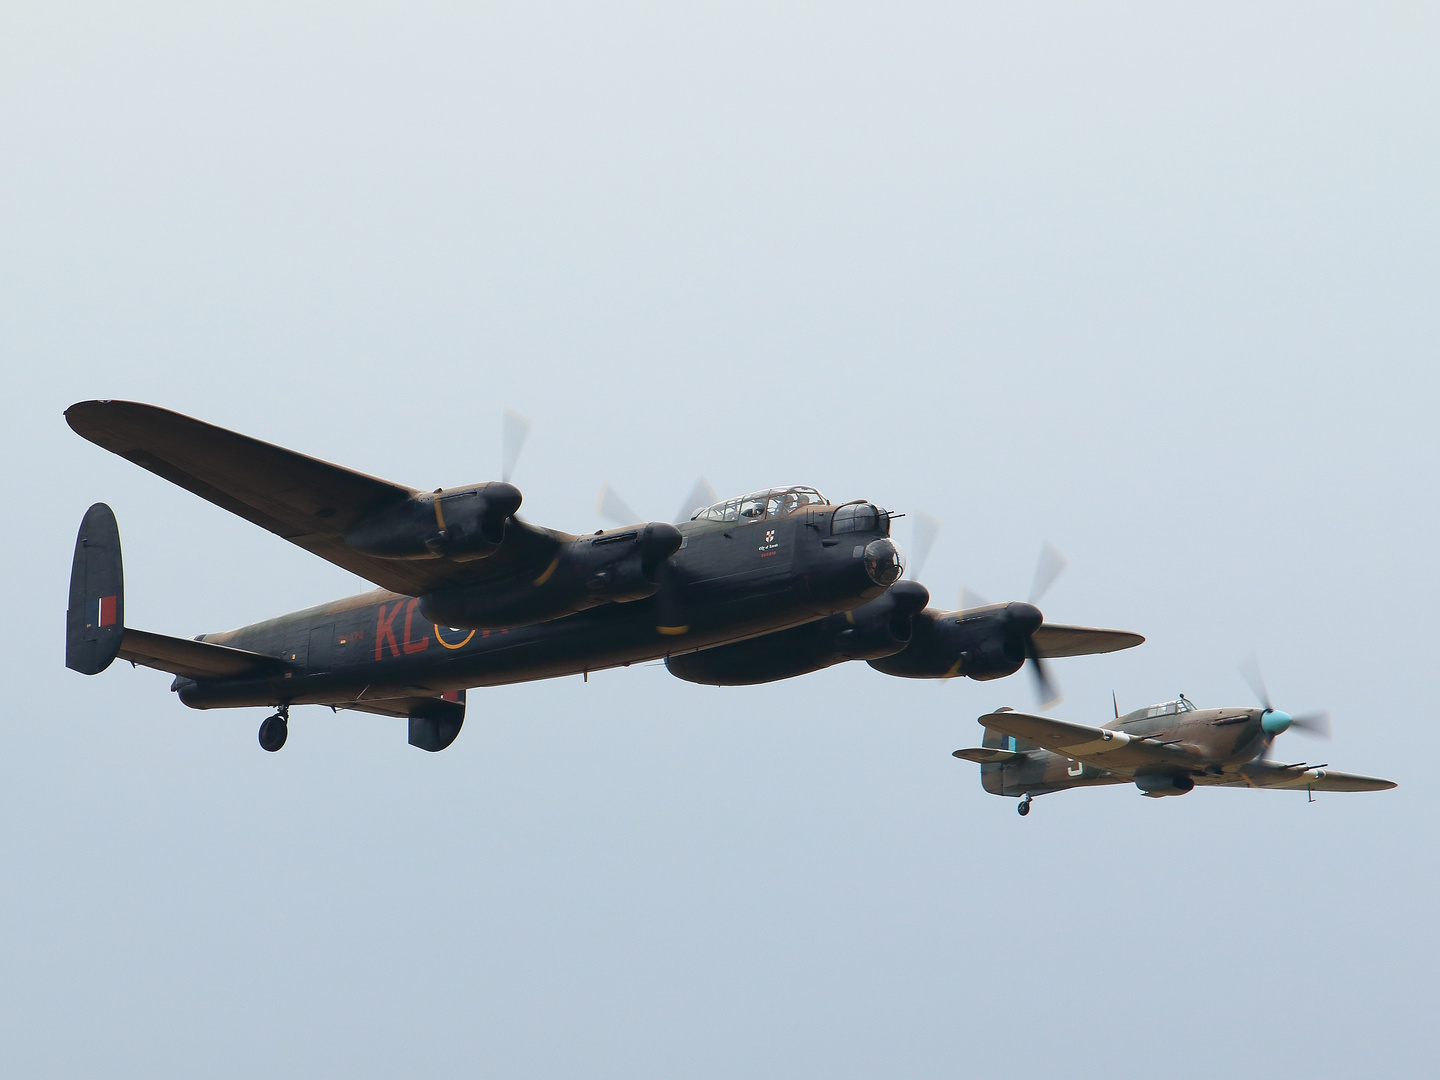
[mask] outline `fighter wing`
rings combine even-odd
[[[1218,776],[1195,776],[1195,783],[1222,786],[1245,786],[1257,788],[1283,788],[1319,791],[1377,791],[1397,787],[1395,783],[1385,779],[1341,772],[1322,767],[1308,767],[1302,764],[1287,765],[1258,761],[1253,761],[1243,766],[1238,773],[1229,773]]]
[[[1134,647],[1144,642],[1145,638],[1141,635],[1125,631],[1044,623],[1033,633],[1032,640],[1040,657],[1053,658],[1106,653]]]
[[[1194,766],[1195,758],[1182,745],[1129,735],[1121,731],[1078,724],[1006,710],[993,713],[977,718],[981,725],[1062,755],[1105,769],[1122,772],[1153,765]]]
[[[501,547],[486,558],[460,562],[449,558],[389,559],[363,554],[346,545],[343,535],[350,526],[382,508],[404,502],[418,493],[413,489],[323,461],[151,405],[119,401],[86,401],[71,406],[64,416],[79,435],[337,565],[391,591],[413,596],[446,585],[478,583],[532,571],[539,574],[550,563],[565,536],[509,518]]]

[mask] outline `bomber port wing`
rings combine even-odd
[[[1129,735],[1120,731],[1067,722],[1041,716],[1011,711],[1001,711],[978,717],[980,725],[1102,769],[1126,771],[1153,765],[1195,765],[1195,757],[1179,744]]]
[[[1144,636],[1131,632],[1118,630],[1043,623],[1032,635],[1032,641],[1038,656],[1045,658],[1058,658],[1114,652],[1136,646],[1144,642]]]
[[[421,495],[416,490],[212,425],[160,407],[134,402],[103,400],[75,403],[65,413],[68,424],[82,437],[289,541],[382,587],[409,596],[450,585],[476,584],[544,571],[566,536],[510,518],[505,523],[503,542],[487,557],[461,561],[450,558],[388,558],[362,552],[344,539],[348,530]]]

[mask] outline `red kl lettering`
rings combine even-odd
[[[402,606],[401,602],[394,605],[387,619],[385,606],[382,602],[379,606],[377,621],[377,626],[375,652],[375,660],[380,661],[382,657],[382,649],[387,639],[392,656],[398,656],[400,652],[394,631],[394,621]]]
[[[417,641],[411,641],[412,621],[413,615],[418,605],[418,597],[410,600],[406,608],[406,615],[404,625],[404,632],[403,649],[406,654],[410,654],[422,651],[428,646],[429,636],[423,636]]]

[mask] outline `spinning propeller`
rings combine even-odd
[[[604,484],[597,502],[596,511],[601,518],[621,526],[635,523],[641,519],[611,485]],[[699,476],[673,520],[676,525],[690,520],[695,510],[707,507],[718,501],[718,495],[705,477]]]
[[[656,628],[663,635],[677,636],[688,632],[689,624],[680,596],[682,590],[677,571],[670,557],[679,546],[681,537],[672,524],[652,523],[644,527],[641,537],[642,548],[650,548],[642,556],[657,585],[655,596]],[[596,509],[599,516],[618,525],[634,524],[642,519],[609,484],[602,486]],[[695,509],[708,506],[719,499],[713,488],[703,476],[697,479],[675,519],[676,524],[689,521]]]
[[[1051,542],[1045,541],[1038,559],[1027,602],[1006,604],[1005,614],[1006,624],[1004,633],[1007,641],[1020,645],[1033,677],[1041,709],[1052,707],[1062,698],[1059,689],[1050,676],[1048,667],[1034,642],[1034,635],[1045,621],[1037,605],[1053,585],[1068,564],[1062,553]],[[960,597],[960,610],[992,606],[988,600],[968,587],[962,586]]]
[[[530,429],[531,423],[528,418],[517,412],[508,408],[503,411],[502,436],[502,479],[509,484]]]
[[[1036,606],[1053,585],[1067,565],[1067,560],[1052,543],[1046,541],[1039,556],[1029,596],[1025,605],[1011,605],[1007,612],[1011,622],[1024,636],[1024,648],[1042,708],[1049,708],[1061,700],[1059,689],[1050,677],[1048,667],[1035,644],[1033,635],[1043,623],[1043,616]]]
[[[679,584],[670,557],[679,547],[682,537],[674,525],[662,522],[652,522],[643,526],[637,539],[644,572],[656,585],[656,628],[661,634],[676,635],[686,633],[689,628],[679,597]],[[502,476],[506,484],[510,482],[531,427],[531,422],[523,415],[508,408],[503,411],[502,430]],[[601,515],[623,525],[637,524],[640,520],[619,495],[607,485],[602,490],[597,510]],[[696,505],[708,505],[716,500],[713,490],[702,476],[688,497]],[[686,509],[681,520],[688,520],[694,506]]]
[[[1037,605],[1054,584],[1067,565],[1067,560],[1055,546],[1047,541],[1042,548],[1036,567],[1027,603],[1006,605],[1004,613],[1005,625],[1003,633],[1007,642],[1016,645],[1028,661],[1042,709],[1048,708],[1060,700],[1059,689],[1051,678],[1048,667],[1035,644],[1033,637],[1045,620]],[[910,573],[911,579],[917,579],[936,539],[940,526],[939,521],[922,510],[913,514]],[[992,606],[986,599],[967,587],[961,587],[960,610]]]
[[[1292,714],[1273,708],[1257,659],[1251,655],[1241,662],[1239,668],[1264,710],[1261,719],[1261,727],[1269,738],[1260,756],[1262,761],[1268,758],[1275,737],[1291,729],[1316,737],[1328,739],[1331,735],[1330,717],[1327,710],[1300,714]]]

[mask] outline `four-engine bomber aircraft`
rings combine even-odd
[[[1133,783],[1149,798],[1187,794],[1198,785],[1324,791],[1377,791],[1397,786],[1389,780],[1334,771],[1324,765],[1280,764],[1268,760],[1275,738],[1291,728],[1328,736],[1328,718],[1325,714],[1293,715],[1272,707],[1256,672],[1261,707],[1199,709],[1185,697],[1126,713],[1100,728],[1002,709],[977,719],[986,728],[982,746],[953,751],[955,757],[981,763],[983,789],[993,794],[1020,798],[1018,813],[1028,815],[1032,797],[1075,787]]]
[[[182,639],[126,628],[119,532],[110,507],[96,503],[83,518],[74,556],[67,618],[66,665],[87,675],[101,672],[117,657],[174,674],[172,688],[190,708],[274,706],[259,730],[261,747],[274,752],[285,743],[292,704],[319,704],[409,719],[410,744],[434,752],[451,745],[464,721],[466,689],[574,674],[662,658],[678,678],[732,686],[787,678],[850,660],[866,660],[883,672],[911,678],[1003,678],[1030,660],[1044,686],[1041,658],[1107,652],[1138,645],[1144,638],[1128,632],[1046,624],[1034,604],[1012,603],[962,611],[929,610],[927,589],[902,575],[901,553],[889,537],[891,514],[864,500],[834,505],[810,487],[774,488],[700,509],[680,523],[651,522],[579,536],[539,527],[517,517],[522,493],[506,480],[422,493],[152,406],[118,401],[87,401],[67,409],[66,420],[81,436],[379,586],[378,590],[223,633]]]

